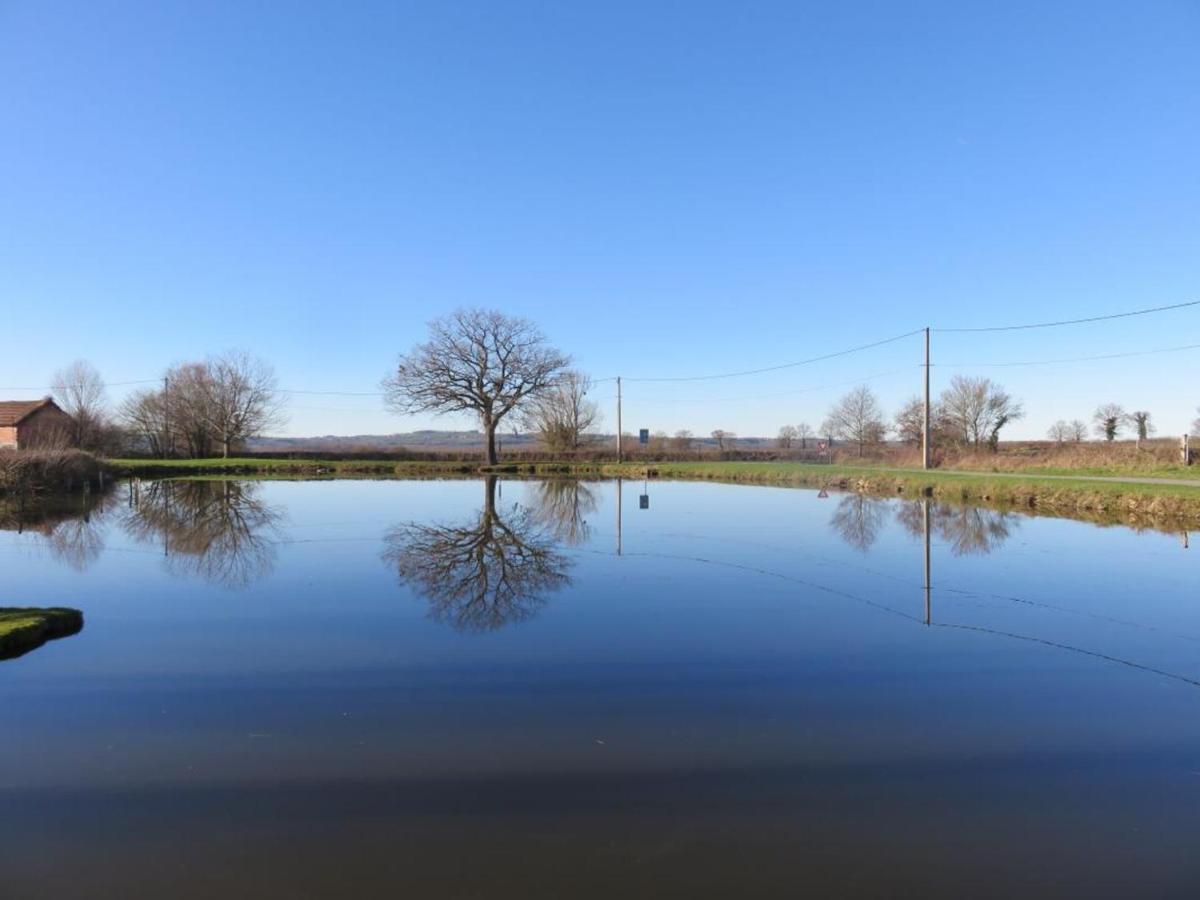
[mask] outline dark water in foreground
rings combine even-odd
[[[811,491],[672,483],[656,484],[624,483],[619,537],[616,483],[502,482],[387,482],[144,484],[136,505],[123,486],[84,519],[55,515],[23,533],[0,530],[0,605],[81,607],[85,630],[0,665],[0,897],[113,897],[1192,897],[1200,893],[1200,561],[1178,536]],[[932,589],[924,589],[927,522]]]

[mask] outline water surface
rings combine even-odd
[[[0,861],[5,897],[277,897],[924,896],[1194,896],[1200,879],[1200,624],[1195,557],[1182,536],[849,494],[711,484],[469,481],[149,482],[39,517],[0,517],[1,605],[80,607],[85,630],[0,665],[4,739],[0,744]]]

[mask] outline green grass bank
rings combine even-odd
[[[8,659],[22,655],[43,645],[47,641],[75,634],[83,629],[83,615],[78,609],[57,608],[0,608],[0,659]]]

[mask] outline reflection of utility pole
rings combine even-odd
[[[617,518],[616,525],[616,536],[617,540],[616,549],[617,556],[622,556],[622,488],[623,484],[622,479],[618,477],[616,481],[616,514]]]
[[[922,501],[923,515],[924,553],[924,584],[925,606],[925,625],[931,624],[931,543],[930,538],[931,534],[930,519],[930,502],[927,498]]]

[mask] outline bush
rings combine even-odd
[[[66,491],[102,487],[105,476],[104,468],[98,459],[90,453],[77,450],[35,450],[9,451],[0,451],[0,493],[29,493],[43,491]]]

